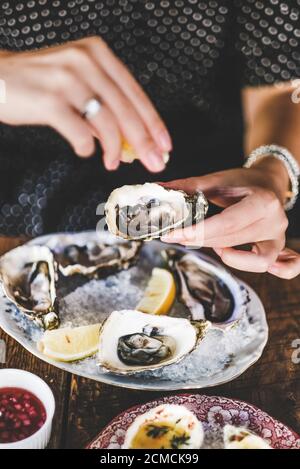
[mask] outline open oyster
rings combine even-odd
[[[197,449],[201,448],[204,438],[204,430],[202,424],[193,412],[183,405],[169,404],[161,404],[136,417],[127,429],[122,449]]]
[[[56,282],[56,264],[52,252],[45,246],[34,245],[36,246],[25,245],[16,248],[1,257],[0,262],[0,275],[4,291],[8,298],[23,312],[40,326],[46,329],[55,329],[59,324],[57,306],[55,282]]]
[[[121,269],[126,269],[132,265],[136,260],[141,246],[140,242],[129,241],[127,242],[118,240],[111,236],[111,242],[107,242],[102,241],[101,236],[97,236],[97,232],[87,232],[80,234],[61,235],[54,246],[51,241],[47,244],[53,251],[59,266],[59,270],[66,276],[77,274],[93,277],[100,277],[108,275]]]
[[[246,428],[242,427],[235,427],[231,425],[227,424],[224,428],[224,445],[225,449],[261,449],[272,449],[272,447],[262,438],[250,431]]]
[[[107,371],[118,374],[134,374],[139,372],[152,370],[178,362],[194,350],[197,345],[204,336],[208,326],[208,322],[193,324],[186,319],[163,316],[156,316],[132,310],[113,311],[104,323],[100,331],[99,358],[99,365]]]
[[[125,239],[138,240],[149,240],[157,238],[176,228],[189,226],[203,219],[208,209],[208,204],[205,197],[201,191],[193,195],[189,195],[182,191],[173,190],[167,189],[155,183],[147,183],[143,185],[124,186],[113,191],[109,197],[105,206],[106,220],[110,232]]]
[[[207,320],[217,327],[226,327],[236,322],[240,317],[243,312],[243,300],[240,287],[233,277],[225,270],[219,271],[217,276],[214,272],[215,268],[212,264],[210,272],[207,268],[207,263],[202,260],[197,254],[188,253],[180,250],[170,249],[163,252],[167,259],[169,266],[176,276],[178,281],[180,293],[180,299],[187,307],[190,311],[192,320]]]

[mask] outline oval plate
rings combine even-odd
[[[124,441],[125,434],[127,429],[138,416],[161,404],[171,404],[184,405],[197,416],[204,426],[205,435],[203,449],[224,449],[222,438],[223,434],[222,429],[224,425],[228,424],[236,426],[243,426],[248,428],[266,441],[273,449],[300,449],[300,437],[290,429],[261,410],[250,404],[241,401],[228,399],[223,397],[187,394],[182,394],[163,398],[130,408],[113,419],[92,442],[88,445],[87,449],[120,449]]]
[[[98,369],[96,356],[74,363],[60,363],[47,358],[37,350],[36,343],[43,333],[32,322],[23,316],[20,312],[4,295],[0,297],[0,327],[35,356],[59,368],[74,374],[109,384],[127,388],[147,390],[172,390],[210,387],[222,384],[238,377],[261,357],[268,338],[268,328],[262,303],[252,289],[232,276],[219,263],[198,251],[196,251],[206,266],[206,269],[217,275],[230,286],[235,284],[235,289],[240,291],[237,301],[243,308],[242,318],[237,325],[225,332],[218,330],[210,330],[198,349],[178,364],[170,366],[155,372],[149,372],[134,376],[120,376],[111,374]],[[167,246],[157,240],[144,245],[137,265],[127,271],[123,271],[106,279],[84,282],[79,278],[69,278],[59,286],[59,292],[62,326],[71,325],[76,326],[97,323],[102,320],[114,309],[134,309],[142,295],[153,267],[162,265],[161,251]],[[65,238],[65,234],[54,234],[34,239],[31,243],[38,244],[48,244],[52,247]],[[95,236],[94,232],[86,232],[72,235],[73,244]],[[179,302],[175,302],[171,315],[183,316],[186,312]],[[102,237],[112,240],[110,235],[103,233]],[[247,297],[246,305],[241,301]]]

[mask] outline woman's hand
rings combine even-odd
[[[275,263],[270,267],[269,266],[268,272],[278,277],[285,279],[292,279],[300,274],[300,254],[290,249],[285,248],[279,255]]]
[[[182,230],[177,230],[167,236],[163,237],[162,241],[182,244],[186,246],[203,246],[213,248],[225,263],[234,268],[254,272],[265,272],[273,265],[285,244],[285,234],[288,224],[283,207],[284,194],[288,188],[288,177],[282,164],[273,158],[268,158],[261,164],[249,169],[237,169],[224,171],[205,176],[176,181],[165,184],[169,187],[185,190],[190,193],[200,190],[204,192],[210,201],[224,209],[221,213],[213,216],[193,227],[188,227]],[[252,244],[251,252],[234,248],[245,244]]]
[[[0,52],[0,79],[4,81],[6,88],[6,100],[0,107],[0,121],[12,125],[33,124],[51,125],[66,138],[79,156],[85,157],[91,155],[95,149],[94,136],[101,141],[104,154],[103,159],[107,169],[112,170],[118,167],[120,158],[122,137],[133,147],[148,170],[156,172],[164,169],[162,153],[171,151],[171,140],[164,124],[148,98],[126,67],[113,53],[101,39],[96,36],[60,46],[26,53]],[[93,119],[87,121],[83,116],[86,103],[93,98],[99,98],[104,105]]]

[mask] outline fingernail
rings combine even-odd
[[[155,150],[151,150],[148,154],[148,160],[151,165],[153,170],[156,171],[161,171],[165,169],[165,165],[163,161],[162,155],[161,155],[157,152]]]
[[[119,166],[119,160],[115,160],[117,161],[113,161],[111,164],[111,169],[113,170],[117,170]]]
[[[222,248],[214,248],[214,250],[217,254],[217,256],[218,254],[220,258],[222,256],[222,252],[223,252]]]
[[[74,148],[74,152],[80,157],[83,158],[87,158],[91,157],[92,153],[91,152],[83,151],[81,150],[83,149],[80,149]]]
[[[279,272],[279,268],[275,266],[271,266],[268,270],[269,273],[274,274],[278,273]]]
[[[158,142],[163,151],[171,151],[172,147],[172,142],[168,132],[165,130],[161,130],[158,136]]]
[[[119,160],[113,160],[111,161],[107,161],[106,164],[107,169],[110,170],[114,171],[115,170],[119,167]]]

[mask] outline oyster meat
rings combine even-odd
[[[206,322],[193,324],[187,319],[164,316],[156,316],[132,310],[113,311],[104,323],[100,332],[99,356],[99,365],[107,371],[118,374],[133,374],[139,372],[152,370],[178,362],[193,351],[205,334],[208,325]]]
[[[225,449],[247,449],[245,450],[254,449],[272,449],[272,447],[262,438],[252,432],[246,428],[242,427],[235,427],[231,425],[227,424],[224,428],[224,445]]]
[[[190,311],[192,320],[207,320],[214,324],[222,327],[232,324],[238,320],[242,312],[241,297],[240,287],[233,277],[225,270],[219,270],[218,275],[212,271],[217,269],[211,265],[212,272],[208,270],[207,265],[198,255],[189,253],[180,250],[171,249],[164,251],[164,255],[167,259],[169,266],[177,278],[180,292],[180,299],[187,307]]]
[[[92,232],[80,235],[62,235],[55,245],[51,245],[51,241],[47,244],[53,251],[61,272],[64,276],[70,276],[76,274],[93,277],[102,277],[110,274],[122,269],[126,269],[132,265],[137,259],[141,246],[141,242],[121,241],[113,237],[112,242],[103,242],[100,235],[98,238],[96,233]]]
[[[136,417],[127,429],[124,440],[123,449],[197,449],[201,448],[204,438],[204,430],[202,424],[193,412],[183,405],[169,404],[161,404]]]
[[[172,354],[176,348],[176,343],[171,337],[156,335],[148,335],[143,332],[142,333],[130,334],[119,338],[118,343],[118,356],[122,362],[128,365],[148,365],[160,363],[172,356]]]
[[[25,245],[16,248],[1,257],[0,262],[0,275],[4,291],[8,298],[27,316],[45,329],[53,329],[59,326],[58,309],[55,284],[57,274],[56,269],[56,263],[50,249],[45,246],[33,245],[35,246]]]
[[[199,192],[190,196],[183,191],[167,189],[160,185],[153,183],[147,183],[143,185],[124,186],[113,191],[109,197],[105,206],[106,221],[110,232],[125,239],[138,240],[149,240],[158,238],[174,229],[182,227],[186,227],[198,222],[204,218],[208,208],[208,204],[203,193]]]

